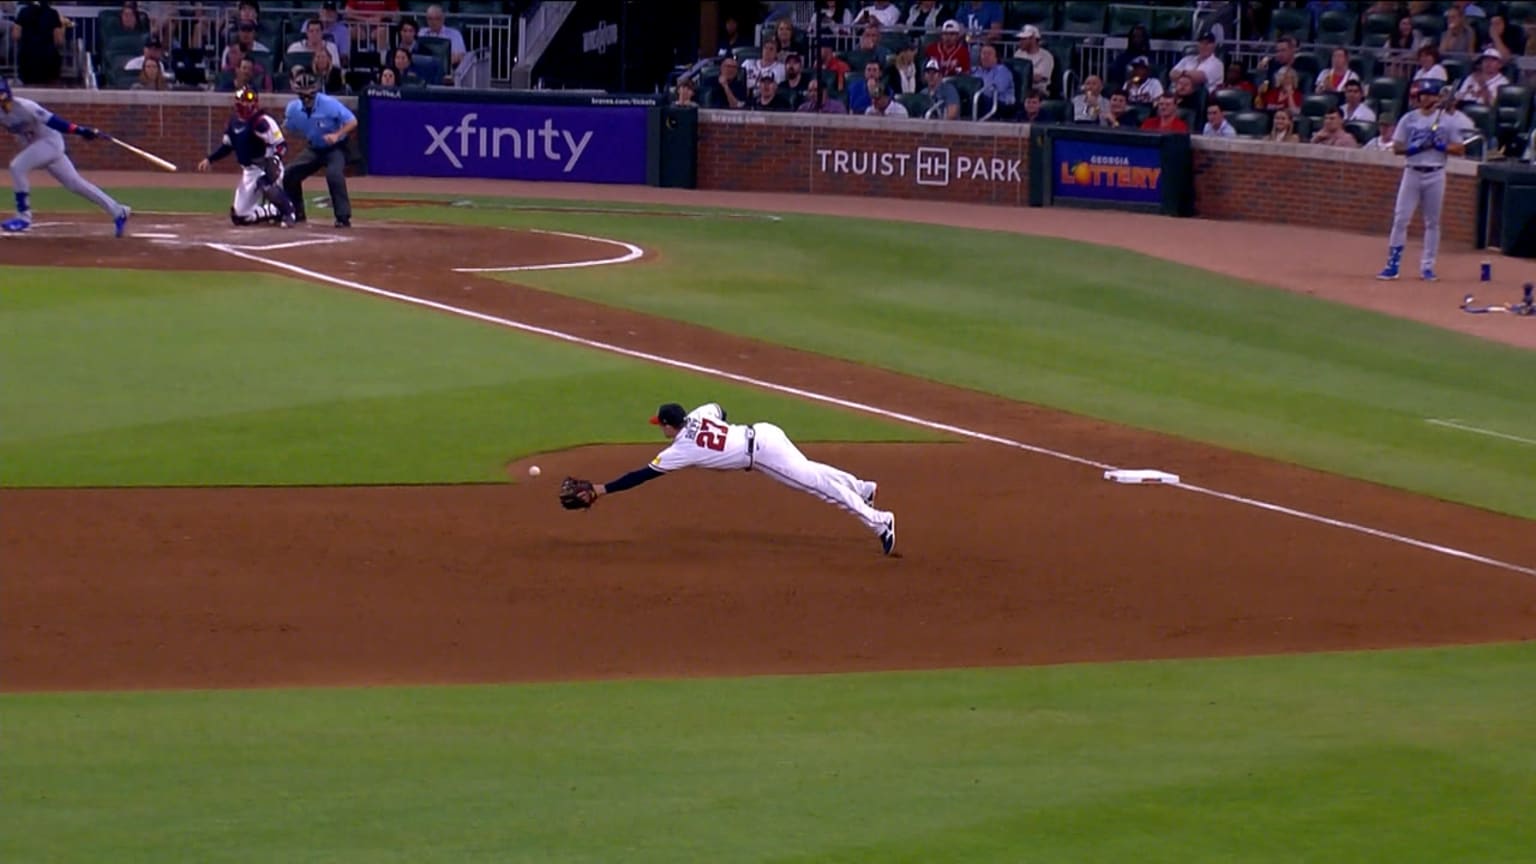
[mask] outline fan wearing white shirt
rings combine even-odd
[[[1360,81],[1352,81],[1344,86],[1344,101],[1340,108],[1345,122],[1355,122],[1374,123],[1377,118],[1375,113],[1363,100],[1363,90]]]
[[[1123,88],[1129,102],[1133,104],[1152,104],[1163,94],[1164,89],[1160,81],[1150,74],[1147,57],[1139,56],[1131,61],[1132,73]]]
[[[1440,56],[1437,48],[1432,44],[1424,44],[1417,52],[1417,67],[1411,77],[1411,82],[1417,83],[1422,80],[1429,79],[1437,80],[1442,84],[1448,83],[1448,74],[1444,66],[1439,63]],[[1410,90],[1416,94],[1418,88],[1410,86]]]
[[[1347,50],[1341,47],[1332,51],[1330,67],[1319,72],[1315,80],[1314,91],[1320,93],[1342,93],[1346,85],[1352,81],[1359,82],[1359,77],[1349,66],[1349,55]]]
[[[748,89],[756,88],[758,79],[764,75],[768,75],[774,78],[776,82],[783,83],[786,76],[786,70],[782,62],[778,58],[778,46],[776,40],[771,38],[762,44],[760,57],[747,59],[742,65]]]
[[[1215,39],[1208,31],[1199,37],[1196,54],[1185,56],[1170,71],[1170,79],[1181,73],[1189,74],[1197,86],[1204,86],[1209,93],[1222,85],[1224,78],[1224,67],[1220,59],[1215,56]]]
[[[1393,138],[1395,131],[1395,121],[1389,116],[1383,116],[1377,119],[1378,136],[1369,140],[1362,149],[1370,151],[1393,152]]]
[[[871,20],[876,21],[886,28],[891,28],[897,25],[900,19],[900,9],[888,0],[875,0],[873,5],[865,7],[854,20],[854,24],[863,24]]]
[[[1208,120],[1201,133],[1206,136],[1233,138],[1237,137],[1237,132],[1224,115],[1223,109],[1218,105],[1213,103],[1208,106],[1206,111]]]
[[[1494,107],[1498,91],[1501,87],[1508,86],[1510,82],[1500,71],[1503,61],[1497,49],[1487,48],[1480,56],[1476,70],[1465,78],[1455,94],[1456,103],[1473,102],[1490,108]]]

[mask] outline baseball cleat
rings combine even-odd
[[[894,514],[890,514],[889,520],[880,535],[880,539],[882,547],[883,553],[888,556],[892,554],[895,546],[895,519]]]
[[[878,483],[870,482],[869,485],[869,490],[862,500],[868,505],[873,506],[878,490]]]
[[[1432,268],[1423,268],[1419,277],[1424,281],[1438,281],[1438,277]]]
[[[297,219],[295,215],[291,213],[282,215],[280,222],[280,227],[285,228],[293,228],[297,223]]]
[[[115,236],[119,238],[124,236],[125,229],[127,222],[131,215],[131,208],[124,206],[122,210],[114,219],[114,226]]]
[[[335,219],[334,227],[339,228],[350,229],[352,226],[349,218],[344,219],[342,218]]]
[[[31,226],[31,221],[30,219],[17,216],[0,224],[0,230],[12,233],[18,233],[27,231]]]
[[[1397,265],[1390,263],[1378,273],[1376,277],[1379,280],[1395,280],[1399,278],[1399,269]]]

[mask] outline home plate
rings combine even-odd
[[[1154,469],[1112,469],[1104,471],[1104,479],[1127,484],[1178,484],[1180,480],[1179,475]]]
[[[170,233],[159,233],[144,232],[140,233],[132,233],[130,236],[137,238],[161,240],[173,240],[178,238],[178,235]]]

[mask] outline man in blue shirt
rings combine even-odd
[[[316,79],[308,70],[298,69],[291,77],[293,90],[300,97],[287,104],[284,127],[295,136],[305,138],[308,147],[295,160],[286,166],[283,188],[294,205],[296,218],[300,223],[306,220],[302,181],[324,168],[336,227],[350,228],[351,210],[345,175],[346,153],[346,139],[357,127],[357,120],[353,113],[333,97],[319,92]]]
[[[997,108],[996,116],[1000,118],[1011,117],[1016,100],[1015,83],[1011,69],[999,63],[996,46],[988,44],[982,46],[980,54],[980,66],[972,73],[982,81],[984,88],[983,107],[990,100],[995,101]]]

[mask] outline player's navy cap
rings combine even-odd
[[[1423,95],[1427,94],[1432,95],[1438,95],[1441,91],[1441,82],[1437,79],[1427,78],[1421,80],[1419,94]]]
[[[651,418],[650,423],[654,425],[666,425],[674,427],[682,427],[685,421],[687,413],[683,406],[677,403],[667,403],[660,406],[656,415]]]

